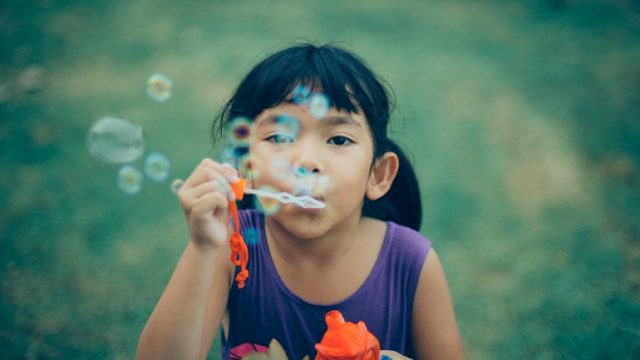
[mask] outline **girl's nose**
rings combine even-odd
[[[317,175],[322,172],[322,168],[320,160],[321,155],[320,153],[320,149],[316,147],[310,139],[306,141],[299,141],[296,146],[293,164],[293,168],[297,175],[303,175],[310,174]]]

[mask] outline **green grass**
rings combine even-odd
[[[243,75],[264,55],[298,40],[334,41],[362,56],[395,89],[398,106],[393,127],[397,137],[413,156],[421,184],[424,212],[422,232],[435,242],[447,272],[469,359],[554,358],[636,358],[640,353],[640,221],[640,8],[632,1],[601,2],[553,1],[532,2],[470,1],[327,1],[323,2],[247,1],[112,1],[103,3],[46,0],[30,2],[11,1],[0,5],[0,179],[0,349],[9,358],[132,358],[143,325],[167,282],[187,239],[182,212],[168,186],[171,179],[186,176],[202,157],[215,155],[208,133],[211,120]],[[107,115],[130,119],[144,127],[148,151],[163,151],[173,163],[170,180],[159,184],[146,179],[140,194],[128,196],[116,189],[117,167],[99,162],[87,152],[86,134],[93,121]],[[156,103],[145,95],[145,81],[154,72],[163,72],[174,81],[174,95],[166,103]],[[132,163],[141,169],[142,159]]]

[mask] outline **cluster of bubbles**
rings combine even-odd
[[[126,194],[132,195],[140,192],[145,176],[153,181],[160,182],[164,181],[169,177],[171,164],[168,158],[160,152],[151,152],[146,155],[142,171],[135,167],[132,163],[144,154],[145,146],[145,141],[142,127],[127,120],[115,117],[107,116],[99,119],[90,127],[87,138],[87,145],[90,154],[101,161],[121,165],[117,172],[116,182],[119,189]],[[150,98],[161,103],[168,100],[171,95],[172,81],[164,75],[155,72],[149,79],[147,83],[147,93]],[[175,182],[170,187],[176,191],[182,185]]]
[[[309,87],[301,85],[298,85],[293,91],[292,98],[293,102],[299,105],[303,105],[308,106],[310,114],[316,118],[320,119],[326,116],[328,112],[330,107],[329,100],[327,96],[321,93],[313,93]]]
[[[222,150],[221,161],[230,163],[237,168],[241,176],[255,180],[264,176],[269,178],[269,182],[275,182],[284,188],[293,189],[293,195],[300,196],[308,195],[313,197],[325,194],[331,184],[330,178],[323,174],[317,174],[304,167],[296,166],[285,159],[277,157],[267,160],[264,164],[257,158],[251,156],[248,150],[253,122],[245,117],[238,117],[230,120],[227,136],[229,146]],[[307,106],[311,115],[318,119],[324,118],[329,110],[329,99],[322,93],[312,93],[307,86],[297,86],[294,90],[292,96],[293,102],[299,105]],[[287,140],[294,140],[300,135],[300,120],[294,116],[287,114],[282,114],[275,118],[278,135]],[[282,204],[276,200],[264,197],[255,196],[255,206],[267,215],[273,215],[281,209]],[[258,190],[270,192],[278,192],[282,191],[269,186],[258,187]]]

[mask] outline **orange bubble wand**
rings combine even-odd
[[[231,235],[230,239],[231,257],[231,262],[236,266],[240,266],[241,270],[237,275],[235,279],[239,288],[243,288],[250,272],[246,268],[249,258],[248,248],[245,241],[240,232],[240,225],[237,206],[235,202],[230,200],[229,205],[233,219],[234,231]],[[241,178],[237,183],[231,184],[231,188],[237,200],[242,200],[245,194],[250,194],[272,198],[284,203],[293,203],[303,208],[316,208],[318,209],[326,207],[324,203],[309,196],[295,196],[285,192],[274,193],[261,190],[253,189],[246,187],[246,179]]]

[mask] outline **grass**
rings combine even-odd
[[[208,135],[210,121],[241,78],[256,61],[272,51],[302,39],[318,42],[335,41],[358,54],[394,87],[398,105],[393,131],[413,156],[421,184],[424,213],[422,232],[433,240],[445,265],[469,358],[636,358],[640,353],[640,222],[640,141],[640,8],[632,1],[600,2],[545,1],[539,2],[354,1],[350,2],[219,1],[215,2],[117,1],[101,3],[45,0],[30,2],[9,1],[0,6],[0,197],[4,206],[0,210],[0,346],[9,358],[132,358],[141,329],[173,270],[187,237],[182,212],[168,186],[173,178],[186,177],[203,156],[216,156]],[[93,121],[107,115],[130,119],[144,127],[148,153],[156,149],[173,161],[170,180],[159,184],[146,179],[141,192],[133,197],[120,192],[114,182],[118,167],[98,162],[87,153],[86,134]],[[146,79],[157,71],[173,79],[174,94],[165,104],[152,101],[144,92]],[[132,164],[142,169],[142,159]]]

